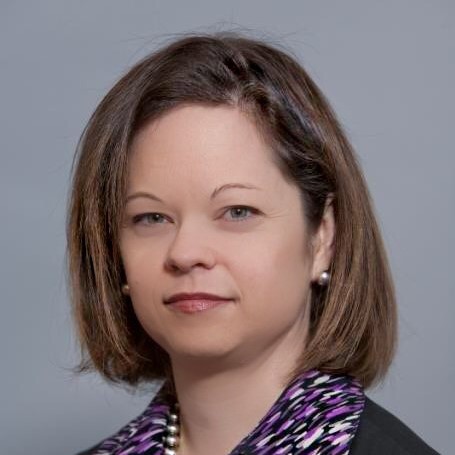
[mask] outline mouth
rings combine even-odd
[[[164,300],[164,303],[167,304],[173,303],[178,301],[193,300],[201,300],[216,301],[231,300],[231,298],[209,293],[203,292],[198,292],[188,293],[183,292],[177,293],[172,295]]]
[[[164,300],[164,304],[168,306],[170,309],[185,313],[196,313],[209,310],[226,304],[233,301],[231,298],[203,292],[195,292],[193,293],[179,293],[171,295],[170,297]]]
[[[185,300],[178,300],[167,304],[170,309],[187,314],[203,312],[218,307],[223,306],[232,301],[233,300],[223,299],[212,300],[204,299],[187,299]]]

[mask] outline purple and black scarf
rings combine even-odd
[[[281,393],[279,397],[250,433],[228,455],[314,455],[318,454],[345,455],[349,454],[349,448],[358,426],[365,402],[365,397],[363,387],[358,380],[349,375],[324,373],[314,369],[303,373],[288,385]],[[166,428],[166,420],[171,403],[163,392],[163,385],[141,415],[135,418],[113,435],[100,443],[96,448],[92,455],[164,455],[163,438]]]

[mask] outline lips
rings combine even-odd
[[[202,292],[198,292],[194,293],[178,293],[172,295],[163,302],[173,310],[183,313],[199,313],[219,306],[223,306],[232,301],[232,299],[214,294]]]
[[[215,301],[232,300],[228,297],[224,297],[214,294],[202,292],[197,292],[195,293],[177,293],[172,295],[168,298],[164,300],[164,304],[169,304],[174,302],[188,300],[197,300],[199,301],[204,300],[211,301]]]

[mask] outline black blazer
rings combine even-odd
[[[418,435],[399,419],[395,416],[365,395],[365,405],[361,415],[358,428],[352,440],[349,455],[441,455],[422,440]],[[93,447],[75,455],[90,455],[96,446]]]
[[[358,428],[351,443],[349,455],[441,455],[428,445],[412,430],[403,422],[395,416],[365,395],[366,400],[364,409],[361,414]]]

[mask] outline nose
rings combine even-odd
[[[195,221],[191,224],[181,225],[177,231],[173,240],[169,246],[165,262],[165,268],[170,271],[189,272],[194,266],[200,266],[205,268],[209,268],[213,267],[215,261],[215,257],[212,247],[211,249],[210,235],[203,230],[200,222]]]

